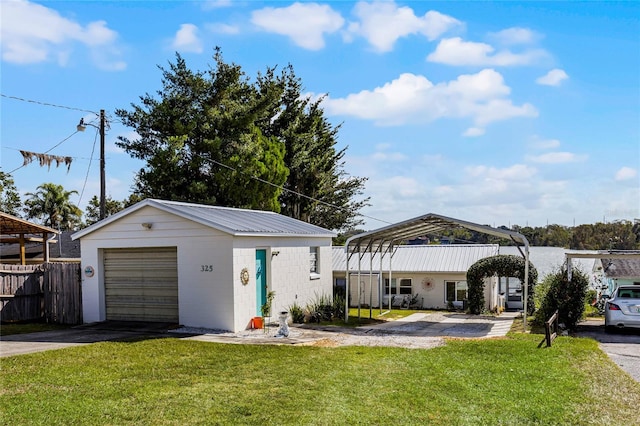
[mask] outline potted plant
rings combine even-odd
[[[268,291],[265,302],[261,307],[261,314],[263,319],[271,316],[271,311],[273,298],[275,297],[275,291]],[[266,325],[266,320],[265,323]]]

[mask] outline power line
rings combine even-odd
[[[281,185],[278,185],[258,177],[239,170],[225,164],[212,159],[206,159],[213,163],[233,171],[244,174],[250,178],[279,189],[293,194],[324,205],[330,207],[340,210],[345,210],[347,208],[336,205],[329,203],[323,201],[289,189]],[[386,221],[370,216],[359,213],[358,216],[388,224],[393,224],[390,222]]]
[[[0,96],[7,98],[40,105],[59,108],[77,111],[98,114],[94,111],[80,108],[72,107],[45,102],[29,99],[13,96],[7,95],[0,93]]]

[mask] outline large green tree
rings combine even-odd
[[[19,216],[22,207],[22,203],[13,179],[11,175],[0,170],[0,211],[15,216]]]
[[[266,132],[284,142],[286,148],[285,161],[290,173],[280,198],[283,214],[305,221],[314,223],[329,229],[344,230],[352,229],[363,223],[359,216],[359,212],[369,201],[361,197],[366,178],[349,176],[344,170],[344,156],[347,148],[336,150],[339,126],[332,126],[324,116],[324,112],[321,107],[322,98],[314,100],[304,95],[301,81],[295,74],[293,68],[290,64],[284,70],[280,78],[284,84],[281,109],[274,119],[268,122]],[[261,87],[265,85],[263,78],[257,81]]]
[[[142,198],[150,197],[275,211],[331,229],[348,229],[360,223],[359,211],[368,200],[356,200],[361,194],[366,179],[349,176],[345,173],[343,159],[346,150],[336,150],[338,127],[331,126],[324,116],[319,100],[313,101],[302,96],[302,85],[290,65],[277,74],[275,68],[268,68],[251,82],[238,65],[224,63],[220,50],[216,49],[213,66],[205,72],[192,72],[180,56],[166,69],[162,68],[162,89],[154,96],[147,94],[140,98],[142,105],[133,105],[131,110],[117,110],[116,114],[140,136],[136,139],[120,138],[118,145],[133,156],[146,161],[145,167],[138,172],[133,193]]]
[[[146,166],[138,172],[133,192],[143,198],[150,197],[201,203],[279,211],[278,197],[288,174],[284,161],[284,144],[272,137],[265,136],[258,125],[277,105],[282,90],[262,94],[248,80],[238,65],[225,63],[219,51],[214,56],[215,65],[205,72],[190,71],[181,55],[176,55],[176,61],[166,69],[162,68],[162,89],[157,92],[157,97],[147,94],[141,97],[141,105],[132,105],[132,110],[118,109],[116,113],[126,125],[135,129],[140,138],[132,139],[121,137],[118,145],[133,156],[146,161]]]
[[[66,191],[62,185],[51,183],[45,183],[37,187],[36,193],[26,193],[30,198],[25,201],[25,210],[26,214],[29,219],[39,219],[44,225],[60,230],[73,230],[80,224],[82,212],[77,206],[70,201],[70,196],[77,193],[77,191]]]

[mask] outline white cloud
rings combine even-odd
[[[547,73],[547,74],[536,79],[536,83],[541,85],[556,86],[560,85],[562,81],[568,79],[569,77],[564,70],[558,69],[553,69]]]
[[[528,158],[531,162],[550,164],[557,164],[566,163],[579,162],[583,161],[587,159],[587,155],[578,155],[573,153],[567,152],[553,152],[544,154],[537,156],[533,156]]]
[[[222,23],[210,23],[205,25],[206,29],[212,33],[225,34],[234,35],[240,33],[240,29],[238,26]]]
[[[514,53],[508,50],[502,50],[495,53],[495,48],[488,44],[484,43],[463,41],[460,37],[456,37],[441,40],[436,48],[436,50],[427,56],[427,60],[431,62],[440,63],[457,66],[514,66],[529,65],[535,63],[539,60],[547,55],[545,51],[540,49],[530,49],[520,53]]]
[[[539,35],[531,30],[526,28],[516,27],[512,27],[489,35],[492,39],[503,45],[507,45],[530,44],[535,42],[539,39]]]
[[[56,10],[37,4],[21,0],[3,1],[2,8],[2,24],[0,28],[0,39],[3,61],[19,64],[30,64],[43,62],[54,59],[62,66],[66,65],[76,45],[80,44],[88,48],[96,66],[106,70],[121,70],[126,68],[126,63],[121,59],[121,51],[117,45],[118,35],[114,30],[110,29],[105,21],[94,21],[84,26],[72,20],[62,17]]]
[[[536,149],[553,149],[558,148],[561,144],[559,140],[555,139],[548,139],[544,140],[536,139],[530,143],[531,146]]]
[[[176,34],[171,44],[171,47],[176,50],[181,52],[202,53],[203,49],[202,41],[199,36],[199,30],[197,26],[193,24],[188,23],[186,24],[182,24]]]
[[[350,23],[348,30],[349,36],[357,35],[364,37],[378,52],[386,52],[392,50],[394,44],[399,38],[419,34],[424,36],[429,40],[434,40],[456,26],[460,26],[461,22],[454,18],[435,11],[429,11],[421,17],[416,16],[413,10],[407,6],[399,7],[393,2],[358,2],[352,12],[360,21]]]
[[[267,7],[253,12],[251,22],[264,31],[287,36],[298,46],[311,50],[320,50],[325,46],[324,35],[333,33],[342,28],[344,21],[341,15],[333,10],[330,6],[313,3],[295,3],[290,6],[282,8]]]
[[[510,92],[510,88],[505,85],[501,74],[491,69],[485,69],[475,74],[461,75],[455,80],[435,85],[424,76],[407,73],[401,75],[396,79],[372,90],[366,90],[337,99],[327,97],[322,104],[329,115],[347,115],[374,121],[380,125],[400,125],[408,123],[426,123],[443,118],[471,118],[477,128],[471,132],[478,135],[480,128],[492,122],[517,117],[537,117],[537,110],[530,103],[515,107],[510,100],[505,98]]]
[[[487,179],[495,181],[501,181],[508,180],[512,181],[523,180],[529,180],[538,172],[535,168],[521,164],[514,164],[516,165],[501,169],[493,167],[483,166],[472,166],[467,168],[466,171],[468,175],[475,179]]]
[[[201,6],[203,10],[210,10],[228,7],[232,6],[233,3],[232,0],[206,0],[202,2],[202,6]]]
[[[625,166],[618,170],[615,175],[615,180],[618,181],[623,181],[632,179],[636,177],[638,172],[637,173],[637,169]]]
[[[471,127],[466,130],[463,134],[463,136],[470,137],[475,137],[484,135],[486,132],[485,128]]]

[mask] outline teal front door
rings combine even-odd
[[[264,303],[266,303],[267,297],[266,263],[266,250],[256,250],[256,284],[257,316],[261,316],[261,308]]]

